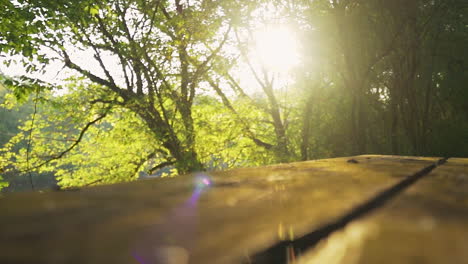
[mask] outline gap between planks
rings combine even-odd
[[[285,264],[293,262],[300,253],[311,249],[316,246],[318,242],[328,237],[333,233],[342,229],[349,223],[362,217],[383,206],[389,201],[415,183],[420,179],[428,174],[437,167],[444,164],[449,158],[447,157],[439,160],[433,164],[425,167],[417,172],[407,177],[396,184],[384,190],[368,200],[354,208],[339,218],[294,240],[288,241],[281,241],[247,258],[243,263],[246,264]]]

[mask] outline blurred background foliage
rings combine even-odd
[[[357,0],[219,1],[147,1],[143,0],[107,1],[14,1],[0,0],[4,9],[0,10],[0,55],[5,68],[0,80],[0,187],[7,191],[47,188],[53,186],[64,188],[128,181],[149,177],[164,177],[199,170],[212,170],[361,154],[381,154],[427,156],[468,156],[468,142],[467,5],[462,0],[361,1]],[[255,38],[258,28],[287,26],[289,36],[295,36],[298,46],[284,45],[270,52],[287,37],[279,35],[259,40]],[[65,77],[46,80],[50,65],[57,65]],[[262,44],[268,58],[258,56],[259,51],[254,48],[256,42]],[[12,66],[21,68],[21,73],[10,74]],[[299,57],[286,68],[293,55]]]

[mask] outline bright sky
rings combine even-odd
[[[257,27],[248,38],[249,46],[248,59],[259,76],[264,76],[260,73],[262,68],[267,69],[269,76],[275,75],[275,89],[286,89],[291,80],[290,74],[299,61],[298,41],[293,32],[286,25],[278,24],[264,24]],[[241,85],[247,93],[251,93],[260,92],[260,87],[251,70],[244,59],[239,61],[239,65],[236,70],[232,74],[239,79]],[[74,71],[70,70],[64,68],[62,62],[54,62],[47,66],[44,74],[35,74],[31,76],[48,82],[62,84],[64,79],[73,75]],[[84,68],[102,76],[102,71],[96,60],[89,58],[93,58],[93,52],[90,50],[80,51],[71,47],[70,48],[72,60]],[[8,67],[2,63],[5,59],[0,57],[0,71],[10,76],[23,75],[26,73],[24,69],[20,63],[13,63]],[[120,73],[120,69],[117,62],[112,56],[104,56],[104,62],[111,72]],[[111,68],[116,67],[114,72]],[[113,77],[118,80],[118,76]]]

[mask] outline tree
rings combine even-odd
[[[454,1],[317,1],[309,3],[292,1],[297,6],[293,12],[305,26],[307,49],[304,55],[306,59],[297,83],[304,92],[304,102],[301,151],[303,158],[370,153],[437,155],[441,153],[465,153],[462,149],[466,141],[461,135],[466,133],[465,105],[452,97],[465,98],[461,86],[466,75],[463,69],[466,52],[462,51],[467,38],[462,28],[466,20],[464,4]],[[453,121],[461,124],[456,128],[452,127]],[[447,138],[457,139],[458,145]]]
[[[9,3],[4,11],[7,15],[1,21],[2,26],[9,29],[2,39],[2,49],[14,54],[20,53],[32,59],[26,64],[35,65],[33,59],[40,62],[55,60],[62,61],[67,68],[75,71],[103,89],[105,97],[94,101],[107,105],[109,109],[117,106],[130,110],[143,120],[157,142],[161,142],[163,147],[167,150],[175,161],[175,166],[180,173],[203,169],[195,150],[196,146],[192,110],[195,95],[205,73],[210,70],[212,59],[223,46],[230,31],[230,21],[223,18],[224,12],[228,12],[232,5],[226,1],[214,3],[210,1],[202,1],[189,5],[182,2],[129,0],[101,1],[45,1],[19,1],[15,4]],[[77,48],[83,50],[87,57],[87,65],[80,61]],[[23,30],[13,31],[12,27],[22,21],[26,25]],[[38,67],[31,66],[28,70],[32,71]],[[109,59],[113,60],[113,65],[108,64]]]
[[[272,1],[261,1],[243,14],[243,19],[235,24],[229,43],[230,56],[220,56],[216,58],[218,63],[209,83],[224,104],[231,112],[234,118],[243,128],[243,134],[254,142],[257,146],[273,153],[276,162],[287,162],[295,159],[295,152],[288,134],[289,121],[294,117],[289,116],[295,106],[292,101],[280,100],[285,97],[285,93],[281,93],[280,88],[285,88],[277,84],[279,75],[286,76],[290,73],[281,73],[269,68],[265,62],[258,58],[252,58],[250,55],[254,45],[254,30],[267,26],[274,21],[269,16],[277,17],[283,15],[282,11],[279,6],[272,6]],[[248,87],[243,87],[235,76],[235,72],[239,66],[247,68],[261,90],[256,99],[247,91]],[[252,123],[238,113],[235,102],[240,100],[251,104],[251,108],[263,114],[254,123],[263,123],[263,129],[259,130],[254,129]],[[265,129],[272,137],[265,137]],[[264,43],[264,45],[273,45],[273,43]],[[229,94],[236,95],[231,99]]]
[[[208,168],[225,168],[368,153],[419,155],[467,155],[468,107],[466,101],[466,8],[462,0],[366,1],[353,0],[279,1],[182,1],[114,0],[98,1],[3,0],[5,8],[0,10],[0,48],[7,64],[19,54],[28,73],[45,71],[42,66],[58,62],[77,76],[62,84],[62,89],[29,77],[6,78],[3,83],[11,89],[14,97],[32,102],[33,114],[21,126],[20,132],[4,148],[2,159],[22,170],[53,171],[64,186],[133,180],[142,172],[151,174],[161,169],[181,173]],[[270,19],[280,23],[286,22],[300,35],[303,48],[300,63],[291,75],[287,91],[278,83],[277,74],[252,56],[251,43],[255,41],[253,31]],[[239,80],[237,68],[247,68],[259,86],[255,93]]]

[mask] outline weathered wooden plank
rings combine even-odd
[[[360,156],[351,158],[342,158],[285,164],[260,168],[253,168],[184,176],[168,179],[159,179],[91,188],[76,192],[25,193],[9,195],[0,199],[0,263],[185,263],[175,258],[189,257],[191,263],[235,263],[281,239],[303,234],[338,217],[358,204],[409,175],[434,162],[436,158],[421,158],[382,156]],[[173,262],[164,260],[169,254]],[[208,180],[211,186],[202,187]]]
[[[368,217],[350,224],[343,231],[337,232],[302,258],[299,264],[312,263],[344,263],[348,264],[367,263],[397,263],[401,264],[420,263],[428,264],[451,263],[459,264],[468,263],[468,159],[451,158],[443,165],[438,167],[385,206]]]

